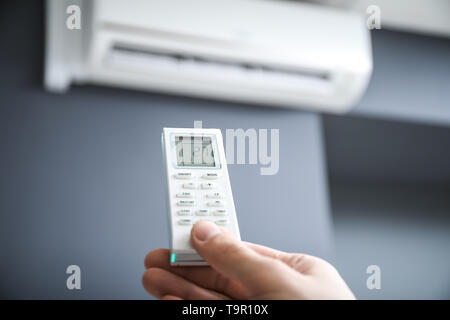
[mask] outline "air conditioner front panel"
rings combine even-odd
[[[101,83],[109,85],[200,97],[333,112],[344,112],[351,108],[364,92],[370,77],[372,68],[372,59],[369,33],[362,18],[356,14],[310,5],[280,1],[258,0],[192,0],[188,1],[172,0],[130,0],[126,2],[118,0],[92,0],[89,7],[86,27],[83,35],[81,59],[75,63],[78,67],[75,74],[72,68],[63,69],[64,83],[58,84],[58,79],[50,72],[46,73],[46,82],[49,88],[59,89],[72,83]],[[56,68],[46,68],[50,71]]]
[[[126,35],[137,35],[161,41],[167,45],[171,42],[181,50],[184,45],[189,50],[200,48],[221,52],[230,50],[236,55],[250,55],[252,59],[271,59],[296,65],[300,60],[305,65],[313,65],[318,67],[341,66],[366,70],[371,68],[370,42],[363,17],[349,12],[335,10],[330,8],[280,1],[258,0],[192,0],[188,2],[181,0],[137,0],[129,1],[130,5],[124,6],[122,0],[98,0],[94,9],[95,28],[109,30]],[[362,55],[361,50],[367,51]]]

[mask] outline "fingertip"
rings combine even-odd
[[[146,256],[144,260],[144,264],[146,269],[153,267],[167,264],[169,260],[170,253],[168,249],[160,248],[159,249],[155,249],[149,252]]]
[[[196,243],[200,242],[205,242],[216,235],[221,233],[221,229],[214,223],[210,222],[211,221],[199,220],[193,227],[191,231],[191,241]]]
[[[165,277],[165,271],[161,269],[157,268],[148,268],[144,273],[142,277],[142,283],[144,288],[149,294],[158,298],[162,295],[160,291],[161,287],[161,281],[164,281]]]
[[[152,295],[152,294],[149,289],[150,288],[151,280],[151,270],[153,269],[148,269],[143,273],[141,281],[144,288],[148,293]]]

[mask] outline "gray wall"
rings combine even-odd
[[[349,117],[333,117],[327,116],[324,122],[327,157],[330,181],[330,195],[333,214],[337,267],[359,298],[379,299],[425,299],[450,298],[450,143],[450,128],[400,122]],[[368,290],[365,286],[367,265],[380,265],[382,274],[382,290]]]
[[[370,86],[362,99],[352,113],[365,116],[433,124],[450,125],[450,83],[449,79],[450,71],[450,42],[449,38],[429,37],[419,35],[395,32],[386,32],[382,30],[373,30],[374,70]]]
[[[336,266],[359,299],[450,299],[450,188],[433,184],[389,183],[341,183],[331,185],[331,199],[334,218],[335,244],[337,260]],[[370,265],[378,265],[381,269],[381,290],[367,290],[366,285],[366,268]]]
[[[335,238],[334,242],[337,260],[336,265],[358,298],[375,299],[450,299],[450,293],[450,144],[450,40],[394,32],[374,31],[373,35],[374,73],[366,94],[349,116],[324,116],[324,127]],[[367,277],[366,267],[373,264],[381,266],[382,290],[368,290],[365,285]]]

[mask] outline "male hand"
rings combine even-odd
[[[303,254],[287,253],[266,247],[237,240],[230,233],[210,222],[200,221],[191,230],[191,243],[200,255],[209,263],[209,267],[202,266],[196,267],[171,267],[169,263],[169,251],[165,249],[157,249],[150,252],[145,259],[146,270],[143,276],[143,285],[150,294],[160,299],[354,299],[355,297],[334,267],[327,262],[319,258]]]

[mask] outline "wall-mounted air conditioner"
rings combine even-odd
[[[45,85],[51,91],[65,91],[72,83],[97,83],[176,94],[246,102],[275,106],[286,106],[343,113],[354,105],[366,88],[372,71],[372,62],[370,36],[363,17],[355,13],[325,7],[292,2],[261,0],[83,0],[72,1],[48,0],[47,43]],[[75,3],[81,7],[81,30],[66,29],[66,6]]]

